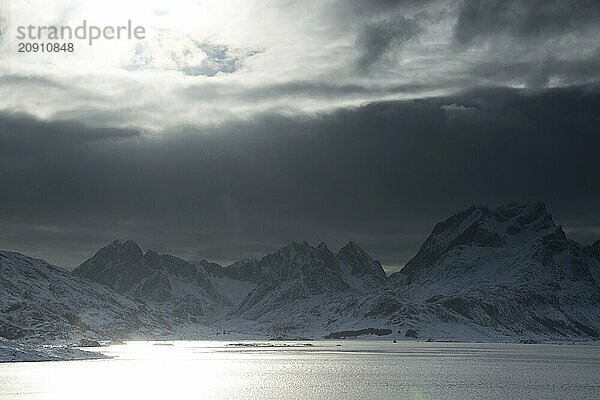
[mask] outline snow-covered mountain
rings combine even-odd
[[[266,278],[230,315],[258,323],[250,327],[279,335],[320,336],[331,332],[377,328],[386,328],[403,336],[408,332],[423,338],[458,340],[550,340],[577,339],[592,340],[600,337],[600,241],[590,246],[583,246],[567,238],[561,227],[556,226],[543,203],[508,204],[493,210],[480,206],[473,206],[437,224],[415,257],[399,272],[385,279],[381,267],[353,242],[334,255],[323,245],[316,247],[295,243],[258,261]]]
[[[257,285],[230,314],[228,325],[234,327],[246,320],[255,322],[254,328],[273,336],[299,335],[312,336],[329,332],[335,321],[345,315],[357,298],[385,283],[386,277],[381,264],[374,260],[354,243],[350,242],[337,253],[333,253],[323,242],[314,248],[306,242],[299,243],[293,242],[287,246],[267,255],[254,263]]]
[[[31,338],[40,338],[50,340],[71,339],[79,337],[123,337],[135,332],[141,335],[162,335],[170,332],[168,322],[158,313],[148,311],[146,305],[114,292],[106,287],[72,275],[41,260],[31,258],[16,252],[0,251],[0,336],[8,339]]]
[[[428,335],[460,338],[462,332],[469,330],[474,335],[529,338],[600,337],[600,264],[598,256],[598,242],[592,246],[583,246],[567,238],[561,227],[555,225],[543,203],[508,204],[493,210],[480,206],[473,206],[436,225],[416,256],[400,271],[389,277],[385,294],[373,302],[371,315],[386,316],[386,324],[409,326]]]
[[[597,340],[600,336],[600,241],[588,246],[569,240],[542,203],[508,204],[493,210],[476,204],[437,224],[416,255],[402,270],[387,278],[381,265],[352,241],[335,253],[322,243],[317,246],[295,242],[259,259],[242,260],[226,267],[203,260],[191,262],[149,250],[144,253],[134,241],[114,242],[103,248],[69,274],[43,262],[10,252],[0,252],[0,294],[0,336],[13,338],[37,332],[53,338],[86,331],[107,338],[117,333],[164,332],[173,336],[193,336],[193,332],[228,331],[274,337],[295,337],[352,336],[352,331],[448,340]]]
[[[117,292],[143,302],[156,309],[170,313],[181,319],[193,322],[208,322],[214,318],[222,308],[227,306],[227,300],[221,296],[209,278],[205,269],[210,263],[199,266],[171,255],[158,253],[152,250],[145,252],[133,241],[122,242],[117,240],[102,248],[92,257],[73,270],[72,274],[102,284]]]

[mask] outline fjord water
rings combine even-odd
[[[0,364],[0,399],[182,399],[186,398],[203,399],[448,399],[600,399],[600,347],[568,345],[473,344],[372,341],[255,342],[177,341],[173,342],[135,342],[102,348],[103,353],[114,358],[99,360]]]

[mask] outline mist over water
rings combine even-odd
[[[0,399],[184,399],[366,399],[543,399],[596,399],[600,397],[600,346],[432,343],[373,341],[251,342],[177,341],[173,342],[130,342],[125,345],[104,347],[101,352],[114,358],[99,360],[0,364]]]

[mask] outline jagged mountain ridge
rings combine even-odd
[[[168,254],[160,254],[150,249],[146,253],[133,241],[120,241],[116,240],[98,251],[94,256],[84,262],[72,271],[73,275],[85,278],[109,287],[119,293],[158,307],[166,308],[180,318],[188,318],[194,322],[209,322],[227,302],[218,292],[211,281],[205,269],[210,264],[206,264],[202,267]]]
[[[314,247],[305,242],[300,243],[294,242],[258,260],[251,259],[239,261],[228,267],[223,267],[205,260],[190,262],[168,255],[162,255],[150,250],[145,253],[132,241],[115,241],[100,250],[74,270],[72,274],[101,283],[119,292],[154,306],[176,311],[178,316],[183,318],[188,309],[181,309],[182,294],[176,290],[185,284],[196,289],[197,296],[184,298],[202,310],[211,310],[205,322],[228,318],[237,318],[264,321],[268,319],[271,312],[280,312],[279,307],[294,299],[296,307],[302,307],[302,302],[310,299],[314,300],[323,296],[335,297],[339,295],[366,291],[384,283],[386,279],[382,266],[352,241],[336,254],[330,251],[324,243]]]
[[[594,339],[600,337],[600,265],[597,254],[598,244],[583,246],[567,238],[561,227],[557,226],[543,203],[514,203],[491,210],[482,206],[473,206],[436,225],[416,256],[401,271],[360,294],[337,290],[316,291],[309,296],[298,280],[282,279],[277,275],[249,294],[233,315],[272,326],[270,330],[276,333],[299,332],[304,336],[316,332],[385,326],[404,331],[411,329],[422,335],[448,339],[507,340],[514,338],[528,339],[532,337],[542,340],[561,338],[583,338]],[[338,276],[331,275],[327,285],[339,288]]]
[[[374,289],[386,281],[385,273],[380,263],[370,258],[365,252],[352,242],[343,247],[336,255],[323,242],[314,248],[306,242],[292,242],[287,246],[264,257],[256,263],[256,267],[260,272],[257,286],[247,296],[230,314],[231,318],[246,319],[266,324],[272,323],[279,335],[297,330],[306,332],[308,327],[327,326],[327,321],[320,321],[317,317],[328,307],[332,305],[340,312],[347,304],[352,302],[352,298]]]
[[[201,323],[212,327],[267,336],[301,337],[322,337],[330,332],[375,327],[385,327],[402,332],[412,329],[420,336],[442,339],[511,340],[522,338],[553,339],[596,339],[600,333],[600,241],[586,247],[569,240],[542,203],[515,203],[492,209],[478,205],[472,206],[437,224],[415,257],[399,272],[386,277],[381,266],[353,241],[335,253],[322,243],[315,247],[305,242],[294,242],[259,259],[242,260],[226,267],[203,260],[192,262],[150,250],[144,253],[134,242],[112,242],[78,267],[72,274],[106,285],[105,290],[113,290],[136,304],[141,304],[176,328],[187,323]],[[148,326],[156,329],[156,324],[148,320]]]

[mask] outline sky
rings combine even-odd
[[[334,250],[353,239],[390,271],[397,270],[414,255],[435,223],[476,202],[491,207],[514,201],[543,200],[570,237],[585,244],[600,239],[600,85],[600,3],[596,1],[471,0],[205,1],[30,1],[0,0],[0,248],[23,252],[71,269],[113,239],[134,239],[144,248],[167,252],[189,259],[207,259],[226,264],[240,258],[261,256],[293,240],[324,241]],[[144,40],[74,40],[74,53],[18,53],[17,26],[80,26],[83,20],[94,26],[141,25],[148,32]]]

